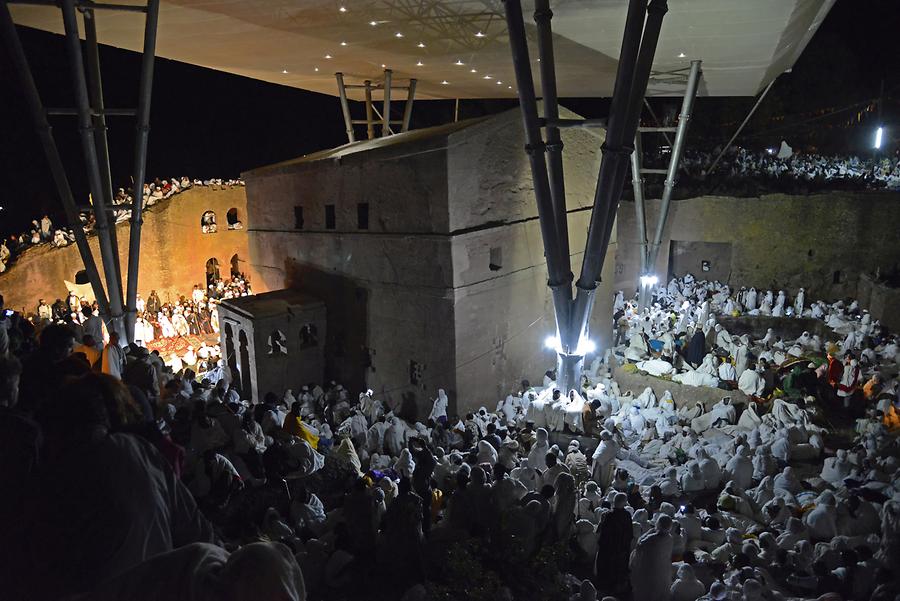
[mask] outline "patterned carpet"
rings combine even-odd
[[[209,346],[214,345],[219,343],[219,338],[217,334],[211,335],[193,335],[185,337],[165,338],[157,339],[147,343],[147,347],[150,351],[157,350],[164,357],[168,356],[174,353],[180,356],[184,355],[187,351],[188,346],[192,346],[195,350],[199,348],[204,341]]]

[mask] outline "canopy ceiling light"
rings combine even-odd
[[[393,65],[397,79],[419,78],[418,98],[478,98],[515,97],[509,88],[475,78],[455,82],[451,93],[440,84],[455,79],[455,62],[464,55],[482,71],[502,75],[499,79],[511,79],[512,70],[502,3],[479,0],[435,0],[413,10],[401,0],[345,0],[339,4],[324,2],[286,3],[282,0],[160,0],[158,44],[160,57],[335,96],[333,81],[314,74],[314,63],[343,41],[354,41],[333,58],[334,68],[357,80],[378,79],[382,63]],[[684,67],[685,56],[705,61],[700,96],[752,96],[793,65],[833,5],[833,0],[679,0],[670,6],[652,70],[663,73]],[[553,2],[557,78],[560,97],[611,97],[618,58],[622,31],[628,0],[581,0],[577,2]],[[135,51],[142,50],[142,29],[128,13],[109,12],[97,23],[100,43]],[[61,34],[62,26],[58,7],[10,4],[15,23]],[[418,48],[429,47],[428,64],[418,68],[398,35],[414,39]],[[651,81],[649,95],[681,96],[684,87]],[[287,74],[283,74],[285,58],[301,60]],[[523,10],[529,17],[534,10],[533,0],[525,0]],[[352,90],[354,100],[362,100],[362,91]],[[118,0],[130,4],[144,4],[139,0]]]

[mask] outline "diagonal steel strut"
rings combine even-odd
[[[594,300],[598,278],[601,272],[625,178],[635,133],[667,4],[665,0],[630,0],[611,105],[606,139],[601,148],[602,157],[580,277],[576,284],[577,295],[572,301],[571,275],[564,268],[569,256],[562,257],[562,248],[545,153],[547,149],[541,136],[520,0],[504,0],[509,37],[526,139],[526,151],[529,155],[551,289],[553,296],[559,339],[557,379],[558,387],[565,391],[579,387],[584,356],[582,342],[587,340],[588,323]],[[552,63],[552,47],[543,42],[540,46],[542,64],[549,58],[542,53],[550,50],[549,59]],[[545,34],[549,35],[549,14],[542,14],[538,20],[540,40],[542,21],[547,21]],[[535,5],[538,13],[550,13],[546,2]],[[542,67],[542,77],[551,78],[554,72]],[[555,93],[555,81],[549,91]],[[550,127],[548,139],[553,135]]]
[[[35,128],[42,145],[54,183],[61,200],[67,220],[75,235],[76,244],[96,300],[103,315],[110,316],[109,304],[95,260],[79,217],[79,212],[74,200],[69,182],[44,108],[7,3],[0,1],[0,36],[6,41],[15,71]]]
[[[666,176],[660,206],[660,212],[652,241],[648,236],[644,198],[643,174],[652,170],[642,169],[641,142],[641,129],[639,128],[635,136],[635,150],[631,158],[632,179],[640,254],[639,308],[644,309],[649,301],[652,284],[655,280],[654,271],[676,181],[677,174],[683,152],[689,124],[699,84],[701,60],[693,60],[691,64],[675,137],[668,165],[664,172]]]
[[[143,185],[145,180],[147,151],[148,147],[150,112],[159,8],[159,0],[148,0],[145,24],[144,43],[139,88],[133,174],[133,199],[130,223],[129,247],[127,273],[126,308],[125,326],[128,341],[133,343],[134,339],[137,310],[136,300],[138,286],[141,234],[143,219]]]

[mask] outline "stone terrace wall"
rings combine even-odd
[[[188,294],[194,284],[205,284],[206,264],[210,258],[217,258],[222,277],[229,277],[232,257],[238,256],[238,269],[248,275],[256,292],[266,291],[265,285],[249,262],[247,230],[227,230],[226,214],[229,209],[236,208],[244,227],[248,226],[246,195],[243,187],[223,189],[196,187],[161,202],[145,212],[142,230],[139,293],[145,297],[155,288],[163,301],[175,300],[178,294]],[[39,298],[52,302],[67,295],[66,280],[74,282],[76,273],[84,268],[76,245],[72,244],[58,250],[47,245],[29,249],[0,277],[0,293],[4,296],[7,307],[18,310],[34,311]],[[126,272],[129,235],[129,223],[118,223],[117,231],[123,280]],[[212,234],[202,234],[200,227],[201,215],[208,210],[215,211],[219,232]],[[90,236],[89,242],[103,278],[97,236]]]
[[[733,286],[784,289],[792,296],[801,286],[807,288],[807,299],[835,299],[856,295],[860,274],[878,268],[888,271],[900,264],[900,246],[897,241],[900,224],[900,192],[837,192],[807,196],[768,195],[757,198],[700,197],[673,201],[655,272],[662,278],[667,276],[671,242],[727,243],[710,247],[710,252],[722,254],[726,248],[731,256],[708,256],[714,266],[719,259],[727,263],[728,283]],[[618,252],[616,262],[616,287],[630,292],[634,290],[639,268],[639,249],[633,202],[622,202],[618,214]],[[652,232],[658,219],[659,200],[647,202],[647,229]],[[698,278],[703,275],[698,264],[692,271]]]

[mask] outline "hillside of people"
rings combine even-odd
[[[616,295],[616,346],[594,357],[578,389],[559,391],[552,371],[469,413],[456,415],[443,389],[424,408],[408,400],[396,405],[368,390],[348,390],[337,381],[302,382],[252,398],[214,344],[168,358],[149,348],[157,337],[186,339],[216,331],[213,306],[218,298],[252,293],[246,281],[216,282],[206,292],[199,285],[168,307],[151,293],[141,306],[148,327],[143,343],[125,345],[107,331],[93,306],[40,308],[31,316],[5,311],[0,330],[0,468],[8,489],[1,502],[13,535],[4,537],[2,590],[27,599],[175,599],[191,588],[202,599],[227,586],[233,599],[524,599],[528,600],[893,599],[900,591],[900,399],[898,395],[899,339],[851,299],[829,302],[807,299],[804,293],[740,288],[685,276],[653,290],[650,309]],[[614,374],[627,373],[671,385],[678,394],[625,390]],[[730,332],[722,324],[763,316],[780,325],[765,332]],[[792,333],[796,319],[818,323],[825,334]],[[698,403],[689,391],[718,390],[718,403]]]

